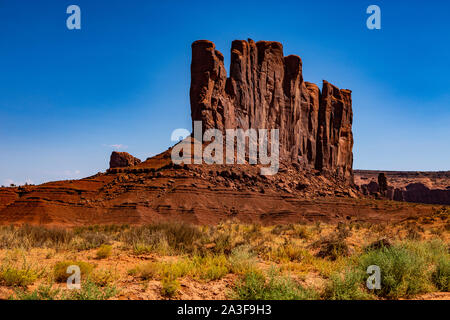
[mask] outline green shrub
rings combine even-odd
[[[19,227],[11,226],[3,227],[5,226],[0,227],[0,248],[8,249],[19,248],[30,248],[37,247],[41,248],[50,247],[60,247],[68,245],[74,236],[72,232],[68,230],[60,228],[49,228],[38,226],[23,225]]]
[[[365,275],[359,270],[350,269],[342,274],[338,273],[334,273],[326,286],[323,294],[323,298],[329,300],[365,300],[370,298],[371,296],[363,290]]]
[[[109,286],[101,287],[92,282],[88,280],[81,285],[81,289],[77,290],[71,290],[69,294],[62,299],[69,300],[106,300],[115,296],[118,292],[115,286]]]
[[[278,275],[273,271],[269,272],[268,279],[263,273],[256,271],[250,271],[245,274],[240,282],[234,287],[233,298],[241,300],[307,300],[318,299],[318,294],[313,290],[304,288],[293,280],[291,278]]]
[[[368,266],[373,265],[380,267],[381,273],[381,289],[373,291],[377,295],[388,298],[393,298],[408,297],[429,291],[429,275],[427,271],[427,265],[424,258],[413,251],[400,246],[393,246],[391,247],[367,252],[360,257],[360,263],[361,269],[365,272]]]
[[[347,244],[344,239],[337,237],[338,238],[333,238],[321,240],[317,245],[320,247],[320,251],[318,252],[317,256],[321,258],[327,258],[333,261],[337,260],[340,257],[344,257],[349,255],[349,249]]]
[[[201,279],[206,280],[215,280],[220,279],[224,276],[229,273],[229,264],[227,258],[223,255],[208,255],[203,257],[199,256],[195,256],[193,259],[193,263],[194,267],[193,271],[193,275],[197,276]]]
[[[110,257],[112,253],[112,246],[110,245],[106,245],[104,244],[100,246],[96,253],[96,257],[99,259],[104,259]]]
[[[22,269],[13,267],[6,267],[0,271],[0,284],[7,286],[18,286],[25,287],[35,282],[38,277],[38,273],[30,268],[26,268]]]
[[[54,273],[54,278],[56,282],[66,282],[70,274],[67,273],[67,268],[72,265],[76,265],[79,266],[81,273],[81,278],[85,277],[89,276],[89,275],[93,269],[92,265],[86,262],[76,261],[61,261],[63,262],[59,262],[54,266],[53,275]]]
[[[108,286],[109,285],[114,282],[117,278],[115,274],[112,271],[108,270],[95,270],[89,274],[88,279],[92,282],[99,286],[104,287]]]
[[[161,290],[161,294],[166,297],[170,298],[174,297],[177,293],[179,289],[180,285],[178,281],[175,279],[168,278],[164,278],[161,282],[162,287]]]
[[[109,244],[111,240],[109,235],[102,233],[98,231],[97,232],[89,231],[85,231],[85,232],[77,234],[72,241],[71,246],[78,250],[88,250],[100,247],[100,246],[105,244]]]
[[[150,262],[139,265],[132,269],[128,272],[130,275],[139,277],[143,280],[157,279],[170,278],[175,279],[179,277],[182,277],[190,273],[193,268],[193,263],[186,260],[181,260],[176,262]]]
[[[250,247],[246,245],[247,246],[240,246],[233,249],[229,258],[230,267],[230,271],[237,274],[243,274],[247,272],[255,269],[256,261],[256,256],[251,252]]]
[[[155,247],[161,244],[161,239],[165,240],[169,248],[176,252],[182,253],[187,252],[192,252],[196,250],[196,243],[202,236],[202,234],[198,227],[184,223],[162,222],[164,223],[159,223],[145,226],[132,228],[125,232],[122,237],[124,242],[134,247],[137,244],[141,245],[146,245],[151,247]]]
[[[448,256],[443,256],[437,263],[435,269],[432,274],[432,280],[434,284],[440,291],[449,292],[450,290],[450,260]]]
[[[53,289],[51,285],[41,285],[36,289],[30,292],[28,292],[25,290],[18,290],[15,292],[15,296],[10,297],[11,300],[57,300],[61,293],[61,289]]]

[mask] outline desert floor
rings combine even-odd
[[[386,299],[450,299],[450,261],[449,244],[450,234],[449,207],[436,206],[431,216],[410,218],[394,224],[384,223],[375,224],[352,222],[333,224],[291,224],[264,226],[257,224],[242,224],[236,221],[227,221],[217,225],[201,226],[167,222],[142,226],[113,225],[65,229],[46,228],[37,226],[0,226],[0,299],[180,299]],[[381,290],[369,290],[365,284],[369,275],[365,272],[370,264],[379,266],[381,273]],[[71,265],[78,265],[81,271],[81,289],[68,290],[66,268]]]

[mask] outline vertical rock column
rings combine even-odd
[[[280,136],[280,160],[300,163],[306,168],[312,168],[334,172],[352,181],[353,143],[352,124],[351,91],[338,89],[324,80],[322,95],[316,85],[304,81],[302,74],[302,62],[299,56],[291,55],[284,58],[282,45],[278,42],[260,41],[256,43],[252,40],[233,40],[231,51],[230,78],[227,78],[222,55],[210,41],[200,40],[192,44],[191,87],[190,95],[192,121],[201,120],[204,128],[231,129],[279,129]]]

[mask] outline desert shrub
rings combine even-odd
[[[77,290],[71,290],[69,294],[63,297],[64,300],[106,300],[115,296],[118,292],[115,286],[108,285],[104,287],[100,287],[93,282],[88,280],[81,285],[81,289]]]
[[[226,255],[230,254],[233,248],[232,235],[229,233],[219,233],[213,240],[214,246],[212,249],[213,254],[214,253],[221,254],[226,254]]]
[[[308,239],[310,238],[310,234],[306,226],[302,225],[295,227],[295,236],[301,239]]]
[[[57,300],[61,293],[61,289],[53,289],[51,285],[40,285],[38,288],[30,292],[29,292],[24,289],[20,290],[16,290],[14,295],[9,298],[11,300]]]
[[[18,286],[25,287],[32,284],[36,281],[38,277],[38,273],[34,270],[30,268],[16,268],[11,266],[4,268],[0,271],[0,284],[7,286],[14,286],[14,287]]]
[[[83,234],[87,232],[104,233],[108,234],[113,236],[124,231],[131,228],[128,224],[118,225],[113,224],[111,225],[94,225],[79,227],[74,228],[73,230],[76,236],[77,235]]]
[[[417,294],[429,291],[429,276],[427,270],[427,265],[423,257],[406,248],[399,246],[393,246],[389,248],[383,248],[365,253],[360,258],[360,266],[364,272],[368,266],[373,265],[380,267],[381,273],[381,289],[373,292],[380,296],[390,298],[408,297]]]
[[[66,282],[70,274],[67,273],[67,268],[72,265],[76,265],[79,266],[81,274],[82,280],[84,276],[85,277],[89,276],[93,269],[92,265],[86,262],[76,261],[63,261],[56,263],[56,264],[53,269],[53,273],[54,279],[57,282]]]
[[[443,256],[437,263],[435,267],[435,269],[432,274],[432,280],[434,284],[438,290],[446,292],[450,292],[450,258],[447,256]]]
[[[263,235],[262,225],[257,223],[254,223],[250,225],[244,225],[243,229],[242,229],[244,241],[247,243],[251,243],[253,241],[262,237]]]
[[[347,244],[343,238],[337,237],[330,237],[332,238],[323,239],[313,245],[319,246],[320,250],[317,254],[318,257],[323,258],[327,258],[333,261],[337,260],[340,257],[344,257],[349,255],[349,249]]]
[[[320,296],[313,290],[304,288],[292,279],[288,277],[281,276],[277,272],[272,270],[267,277],[261,272],[257,271],[247,272],[234,288],[233,291],[232,298],[242,300],[309,300],[316,299]]]
[[[158,279],[165,279],[163,278],[175,279],[186,276],[190,276],[204,280],[213,280],[220,279],[229,272],[229,264],[227,258],[222,255],[213,255],[199,256],[195,255],[190,259],[181,259],[177,261],[167,262],[150,262],[139,265],[132,269],[128,272],[130,275],[139,277],[143,280]]]
[[[193,259],[193,276],[196,276],[204,280],[215,280],[219,279],[228,274],[229,270],[229,264],[227,258],[223,255],[208,255],[206,256],[195,256]]]
[[[16,287],[25,287],[35,282],[42,273],[40,272],[29,263],[24,255],[25,253],[20,250],[16,250],[12,252],[7,254],[3,260],[2,264],[0,266],[0,284],[7,286]]]
[[[336,228],[337,234],[337,238],[341,240],[348,238],[351,234],[351,225],[346,224],[341,222],[339,222]]]
[[[329,281],[326,286],[323,293],[323,298],[329,300],[364,300],[368,299],[372,296],[364,291],[364,284],[365,274],[359,270],[355,269],[349,269],[343,273],[335,273],[331,276]]]
[[[132,269],[128,272],[130,275],[139,277],[143,280],[158,279],[169,278],[174,279],[185,276],[191,272],[193,268],[192,262],[185,260],[182,260],[174,262],[150,262],[139,265]]]
[[[308,254],[307,250],[293,243],[286,241],[285,243],[274,248],[269,252],[268,257],[271,260],[279,263],[284,262],[300,261]]]
[[[161,282],[161,294],[166,297],[169,298],[170,298],[174,297],[177,293],[180,287],[178,280],[169,278],[164,278]]]
[[[406,241],[402,242],[401,247],[409,251],[414,254],[423,258],[426,263],[432,264],[436,264],[442,257],[448,256],[447,250],[447,246],[441,239],[435,239],[430,241]]]
[[[74,249],[81,250],[88,250],[100,247],[100,246],[109,244],[111,241],[110,237],[106,234],[101,232],[88,231],[78,234],[73,240],[71,244]]]
[[[132,228],[124,233],[122,239],[124,242],[131,246],[144,245],[154,248],[161,244],[161,239],[165,239],[168,246],[175,252],[183,253],[186,252],[193,252],[196,248],[196,242],[202,238],[202,234],[198,227],[184,223],[174,223],[164,222],[145,226]]]
[[[317,257],[311,255],[311,256],[307,258],[304,264],[309,265],[313,270],[318,272],[320,276],[326,278],[330,278],[334,274],[341,271],[347,267],[351,263],[350,258],[338,256],[335,260],[325,259]]]
[[[290,231],[294,230],[294,226],[291,224],[285,225],[281,225],[279,224],[272,228],[271,233],[275,235],[280,235],[285,234]]]
[[[111,257],[112,250],[112,246],[110,245],[105,245],[105,244],[100,246],[96,253],[96,257],[99,259],[104,259],[109,257],[110,255]]]
[[[5,249],[43,247],[61,247],[69,244],[73,237],[73,233],[68,230],[60,228],[49,228],[38,226],[23,225],[19,227],[12,226],[0,227],[0,247]]]
[[[154,251],[153,248],[153,246],[139,243],[135,243],[132,247],[133,254],[137,255],[141,255],[148,254]]]
[[[99,286],[104,287],[105,287],[112,284],[117,278],[116,274],[115,274],[110,270],[94,270],[89,274],[88,279],[90,281]]]
[[[237,274],[243,274],[247,272],[255,269],[256,261],[256,257],[251,251],[250,247],[248,245],[244,245],[233,249],[229,257],[230,271]]]
[[[60,228],[47,228],[40,226],[32,226],[24,225],[18,229],[17,235],[22,238],[28,238],[31,246],[34,247],[45,247],[52,246],[56,247],[68,244],[73,238],[73,233],[68,230]]]

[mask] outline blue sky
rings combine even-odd
[[[273,40],[283,42],[285,54],[298,54],[303,60],[305,80],[319,84],[325,79],[342,88],[353,90],[354,130],[354,168],[393,170],[450,170],[450,23],[448,18],[450,3],[442,1],[260,1],[153,1],[95,0],[48,1],[0,0],[0,184],[31,182],[36,183],[52,180],[85,177],[107,169],[110,151],[119,148],[143,159],[163,151],[171,145],[170,134],[176,128],[190,128],[190,111],[189,100],[191,43],[198,39],[210,39],[224,55],[228,67],[231,41],[235,39]],[[381,30],[367,30],[365,9],[372,4],[380,6],[382,15]],[[73,31],[66,28],[66,8],[72,4],[80,5],[82,29]]]

